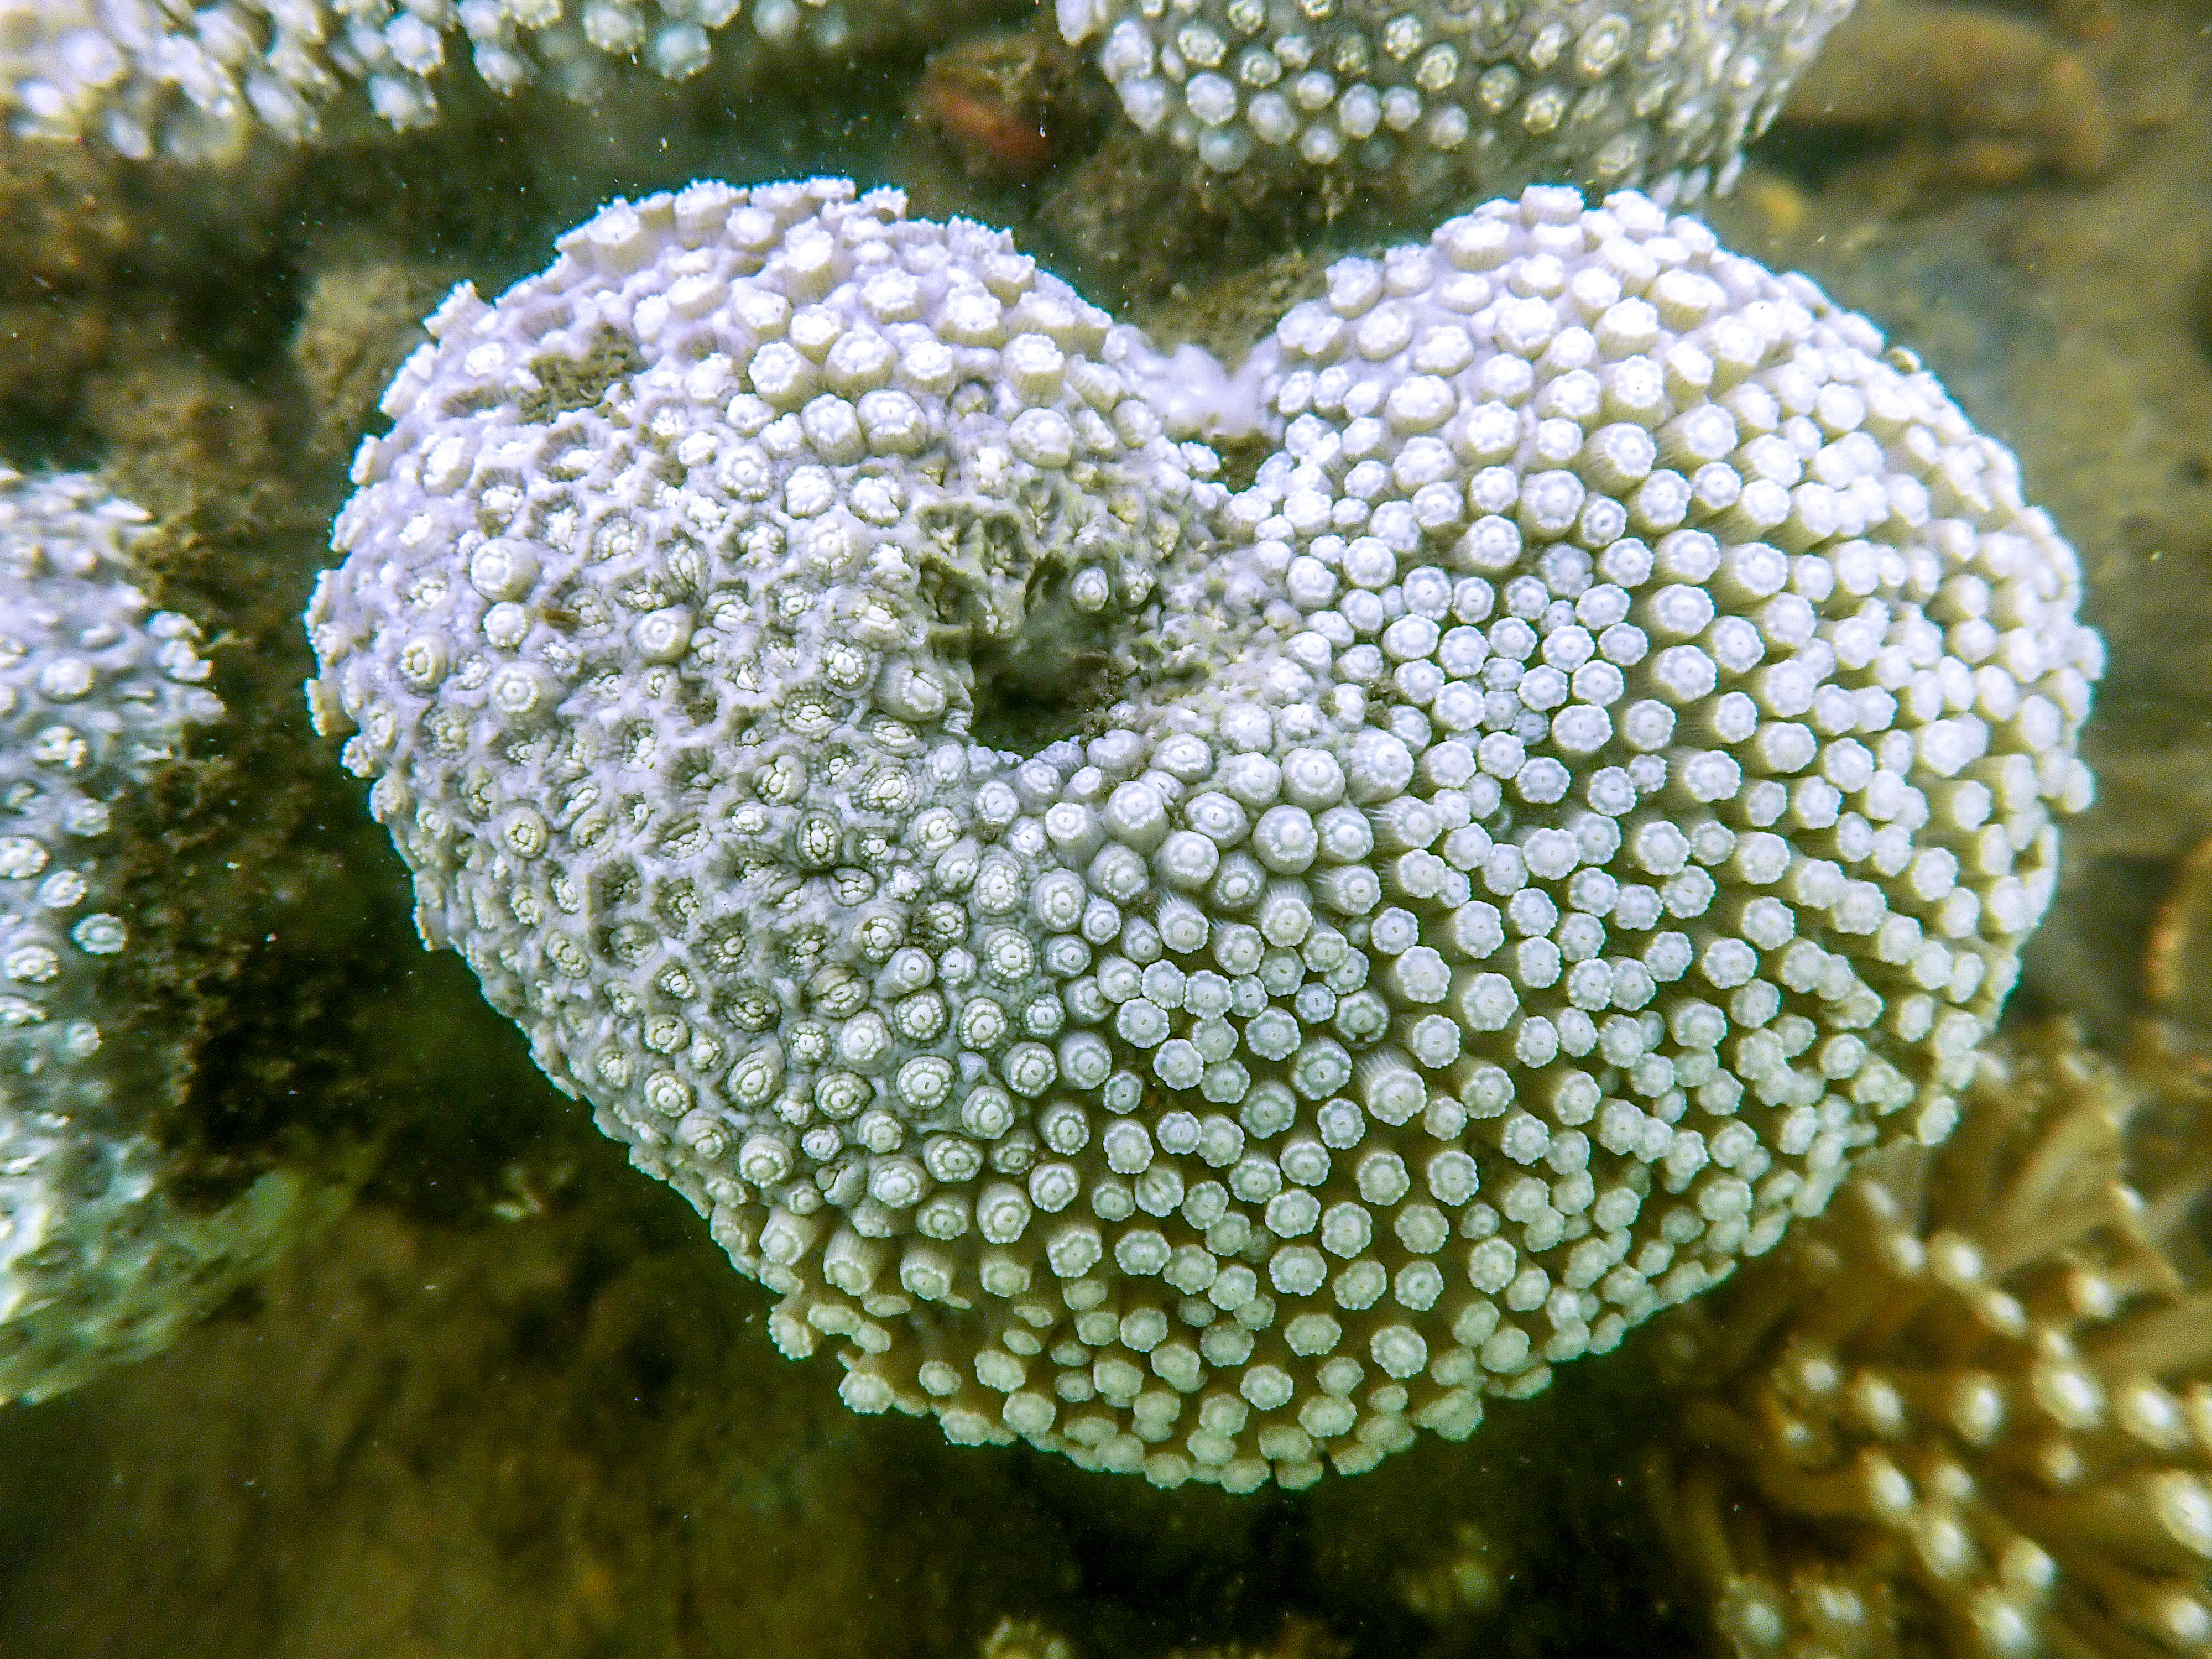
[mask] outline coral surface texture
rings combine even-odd
[[[413,872],[422,936],[460,952],[551,1077],[701,1211],[735,1261],[781,1297],[770,1329],[787,1353],[835,1344],[854,1407],[934,1413],[957,1442],[1027,1440],[1092,1466],[1240,1490],[1365,1469],[1426,1429],[1462,1439],[1492,1395],[1518,1395],[1774,1245],[1878,1141],[1940,1141],[2055,876],[2054,814],[2089,799],[2073,743],[2100,662],[2071,553],[1929,374],[1801,278],[1778,278],[1642,197],[1532,188],[1376,260],[1345,260],[1221,396],[1279,448],[1232,492],[1210,450],[1164,437],[1138,344],[992,230],[907,220],[899,196],[827,180],[739,191],[715,183],[607,208],[494,306],[459,288],[385,398],[393,429],[363,444],[309,622],[323,672],[310,694]]]
[[[438,87],[452,80],[464,59],[483,85],[502,95],[542,82],[581,102],[598,96],[623,65],[641,62],[669,82],[692,78],[715,63],[732,77],[933,35],[958,15],[945,0],[656,0],[651,9],[627,0],[468,0],[392,5],[381,0],[223,0],[198,10],[142,0],[11,0],[0,9],[0,108],[15,131],[41,137],[93,140],[134,159],[161,154],[190,161],[234,160],[258,132],[299,143],[322,133],[322,112],[336,100],[356,95],[389,127],[404,131],[438,118]]]
[[[169,1155],[136,1127],[144,1078],[161,1064],[115,1000],[111,968],[125,952],[149,948],[114,909],[116,819],[139,790],[180,756],[191,732],[221,715],[194,622],[150,606],[129,552],[148,515],[81,474],[26,478],[0,470],[0,1063],[9,1080],[0,1101],[0,1400],[44,1398],[110,1364],[153,1352],[277,1249],[299,1191],[293,1177],[276,1173],[217,1215],[195,1216],[166,1186]]]
[[[1320,170],[1342,162],[1369,174],[1394,167],[1418,200],[1511,189],[1534,180],[1571,179],[1604,189],[1645,182],[1661,198],[1693,199],[1733,183],[1743,142],[1765,130],[1795,75],[1850,8],[1850,0],[1585,1],[1522,6],[1506,0],[1437,0],[1398,7],[1328,0],[1198,0],[1198,3],[1059,0],[1058,21],[1070,43],[1103,36],[1098,67],[1113,82],[1128,119],[1216,169]]]

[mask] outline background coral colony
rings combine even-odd
[[[2058,822],[2093,801],[2077,740],[2104,663],[2074,550],[1921,360],[1813,284],[1729,251],[1698,217],[1845,9],[1833,3],[1358,7],[1067,0],[1007,38],[1093,83],[1104,156],[1253,260],[1322,207],[1372,240],[1243,304],[1245,352],[1155,343],[988,226],[833,177],[743,187],[708,180],[603,205],[496,300],[454,286],[370,410],[326,398],[315,442],[355,451],[319,577],[226,567],[224,540],[282,505],[165,486],[130,454],[5,477],[3,1036],[20,1078],[0,1113],[0,1387],[28,1403],[154,1352],[342,1211],[411,1127],[361,1066],[342,961],[269,998],[254,939],[270,906],[390,906],[398,884],[357,831],[319,827],[356,777],[411,879],[414,930],[459,958],[552,1084],[689,1206],[769,1306],[765,1334],[856,1413],[928,1417],[956,1447],[1018,1443],[1159,1488],[1304,1489],[1499,1432],[1559,1375],[1639,1346],[1669,1429],[1644,1462],[1656,1532],[1729,1651],[2192,1654],[2212,1646],[2212,1393],[2191,1169],[2139,1164],[2131,1135],[2192,1109],[2182,1071],[2122,1075],[2061,1029],[1992,1035],[2058,878]],[[77,7],[58,0],[9,15],[5,100],[20,137],[198,191],[390,131],[466,133],[504,96],[681,113],[661,80],[738,87],[933,40],[985,9],[519,3]],[[295,635],[222,661],[304,599],[313,732],[294,712]],[[1028,154],[939,82],[936,111],[1003,167]],[[1131,296],[1148,278],[1093,221],[1073,246]],[[307,892],[307,825],[348,872],[338,894]]]

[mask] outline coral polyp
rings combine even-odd
[[[1170,8],[1099,0],[1058,0],[1057,21],[1071,45],[1097,39],[1098,62],[1135,127],[1194,155],[1203,168],[1308,182],[1337,172],[1426,203],[1515,190],[1534,181],[1576,181],[1605,190],[1638,185],[1671,202],[1729,188],[1741,164],[1741,146],[1771,122],[1791,80],[1850,9],[1850,0],[1680,4],[1671,0],[1536,4],[1426,3],[1340,7],[1334,0],[1214,0]]]
[[[772,1331],[788,1353],[834,1345],[855,1408],[933,1413],[958,1442],[1030,1440],[1092,1466],[1240,1490],[1365,1469],[1425,1429],[1464,1438],[1491,1395],[1519,1395],[1775,1244],[1877,1142],[1941,1139],[2053,878],[2053,815],[2088,798],[2072,743],[2099,663],[2070,552],[2020,494],[2015,465],[1870,326],[1640,198],[1532,189],[1376,260],[1346,260],[1223,397],[1281,447],[1233,494],[1207,448],[1170,441],[1155,358],[993,230],[907,220],[901,198],[829,180],[742,191],[714,183],[606,209],[495,305],[457,289],[385,400],[393,430],[364,443],[309,622],[323,671],[310,693],[413,872],[423,938],[460,951],[551,1077],[699,1209],[736,1263],[781,1297]]]
[[[1959,1135],[1938,1152],[1907,1147],[1869,1163],[1826,1217],[1716,1300],[1677,1316],[1665,1346],[1689,1381],[1678,1453],[1662,1464],[1652,1487],[1683,1563],[1711,1595],[1717,1635],[1735,1655],[1906,1652],[1925,1632],[1940,1651],[1964,1655],[2196,1655],[2212,1640],[2212,1300],[2182,1269],[2197,1256],[2186,1237],[2205,1193],[2200,1170],[2148,1201],[2127,1180],[2125,1142],[2139,1088],[2058,1031],[2045,1031],[1983,1060]]]

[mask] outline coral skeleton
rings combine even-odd
[[[740,191],[714,183],[607,208],[495,305],[457,289],[386,397],[392,432],[364,441],[308,623],[323,671],[309,696],[412,871],[424,940],[459,951],[550,1076],[700,1210],[737,1264],[780,1296],[772,1332],[787,1353],[835,1347],[854,1407],[933,1413],[957,1442],[1029,1440],[1091,1466],[1245,1490],[1365,1469],[1426,1428],[1448,1437],[1777,1243],[1878,1141],[1940,1141],[2053,879],[2057,812],[2089,798],[2073,743],[2099,664],[2071,553],[2021,496],[2015,464],[1869,326],[1640,197],[1535,189],[1330,275],[1328,298],[1291,310],[1242,386],[1279,450],[1232,493],[1208,449],[1166,436],[1139,344],[990,229],[908,221],[899,196],[827,180]]]

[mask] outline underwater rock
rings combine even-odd
[[[453,285],[454,273],[429,260],[398,260],[370,257],[335,259],[314,272],[290,349],[315,409],[314,450],[342,458],[375,420],[377,404],[392,374],[416,343],[418,320]]]
[[[536,1149],[574,1166],[525,1219],[433,1220],[370,1198],[163,1355],[35,1412],[0,1414],[0,1483],[9,1516],[4,1645],[11,1654],[92,1655],[145,1647],[149,1630],[178,1632],[183,1650],[343,1659],[542,1659],[598,1652],[665,1659],[689,1653],[968,1659],[1000,1612],[1047,1595],[1069,1570],[1060,1535],[1024,1492],[1015,1461],[960,1455],[915,1424],[858,1418],[757,1340],[763,1297],[733,1282],[719,1251],[687,1232],[688,1214],[602,1152],[587,1126],[550,1123]]]
[[[1048,29],[989,31],[932,54],[908,104],[909,114],[957,160],[970,179],[999,182],[1025,182],[1045,170],[1076,141],[1103,124],[1109,100],[1098,95],[1086,66]]]
[[[734,1261],[782,1297],[770,1328],[787,1353],[836,1341],[853,1407],[933,1413],[957,1442],[1028,1440],[1091,1466],[1245,1490],[1365,1469],[1426,1429],[1463,1439],[1491,1394],[1518,1395],[1773,1246],[1877,1141],[1940,1140],[2054,878],[2052,814],[2089,796],[2072,744],[2099,663],[2070,552],[2020,495],[2014,463],[1868,324],[1638,197],[1531,189],[1376,260],[1345,260],[1237,376],[1164,386],[1155,357],[990,230],[905,221],[900,198],[830,180],[615,203],[494,306],[457,289],[386,397],[393,431],[364,444],[308,622],[323,671],[309,694],[413,872],[423,938],[459,951],[550,1076],[703,1213]],[[1233,495],[1207,450],[1162,434],[1200,404],[1282,446]]]
[[[1926,174],[2002,184],[2045,167],[2075,180],[2093,179],[2112,166],[2120,151],[2119,124],[2104,100],[2094,68],[2047,27],[2030,19],[1981,6],[1943,3],[1939,0],[1868,0],[1841,29],[1794,88],[1782,118],[1788,126],[1908,133],[1934,140]]]
[[[0,324],[9,346],[0,363],[0,404],[35,409],[50,419],[68,408],[87,373],[111,350],[118,330],[118,278],[148,235],[149,216],[129,204],[117,185],[114,162],[80,149],[0,137]]]

